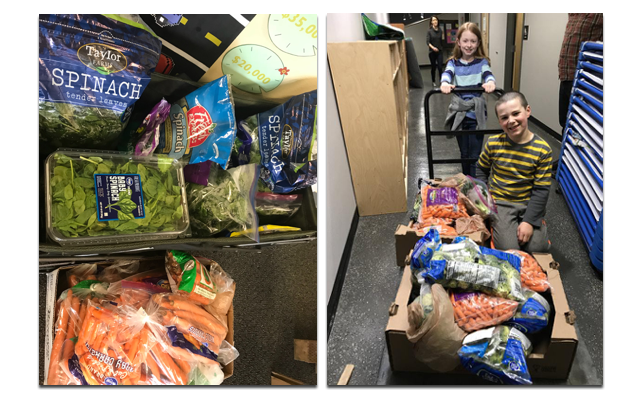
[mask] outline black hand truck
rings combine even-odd
[[[439,88],[428,91],[424,99],[425,125],[428,161],[429,165],[429,178],[434,179],[434,173],[433,164],[453,164],[473,161],[477,161],[478,159],[433,159],[432,142],[432,136],[461,135],[475,134],[479,135],[494,134],[504,132],[500,129],[470,130],[460,130],[450,131],[446,130],[438,131],[432,131],[431,127],[429,107],[429,100],[432,95],[439,94],[443,94]],[[452,90],[452,93],[467,92],[484,92],[484,89],[480,88],[459,88],[457,87]],[[498,94],[498,98],[505,93],[500,89],[495,89],[494,93]]]

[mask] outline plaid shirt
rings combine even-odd
[[[603,41],[603,14],[595,14],[569,13],[563,41],[558,65],[560,81],[570,81],[574,80],[575,73],[581,44],[585,41]]]

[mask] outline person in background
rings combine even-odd
[[[439,21],[437,17],[433,16],[430,21],[430,27],[427,33],[426,41],[429,48],[429,57],[431,64],[431,71],[432,83],[434,87],[437,87],[435,77],[437,69],[438,71],[439,81],[443,70],[442,36],[442,32],[439,28]]]
[[[586,41],[603,41],[603,13],[597,13],[586,14],[582,13],[569,13],[558,64],[559,78],[560,82],[559,97],[559,123],[562,128],[562,134],[565,127],[573,83],[577,66],[578,58],[581,44]]]
[[[495,248],[499,250],[515,249],[530,252],[548,252],[550,248],[544,219],[552,175],[552,151],[547,142],[529,130],[528,125],[531,110],[524,95],[518,92],[507,92],[500,97],[495,105],[496,116],[504,133],[491,136],[487,141],[478,161],[477,178],[488,183],[490,193],[497,206],[497,216],[492,218],[492,237]]]
[[[452,54],[441,77],[441,91],[445,94],[450,94],[455,87],[464,88],[483,89],[487,93],[493,92],[496,87],[494,76],[491,71],[489,60],[485,55],[480,31],[475,23],[467,22],[460,27],[457,33],[457,41]],[[453,93],[445,125],[452,130],[467,130],[486,129],[486,100],[480,91]],[[468,134],[457,136],[462,161],[462,170],[463,174],[475,177],[476,171],[476,160],[467,161],[464,159],[478,159],[481,151],[484,135]]]

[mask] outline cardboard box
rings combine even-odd
[[[425,235],[422,232],[412,228],[413,222],[410,222],[407,226],[403,225],[398,226],[395,233],[396,264],[401,267],[405,266],[405,260],[410,252],[414,247],[417,241]],[[478,232],[476,233],[468,234],[467,236],[479,245],[484,245],[485,241],[485,232]],[[455,237],[442,236],[441,234],[440,238],[443,243],[451,243]]]
[[[67,271],[81,264],[70,265],[62,266],[47,274],[46,296],[45,323],[46,332],[44,344],[44,376],[48,375],[48,371],[51,351],[54,339],[54,328],[56,304],[58,296],[69,287],[65,276]],[[140,267],[139,272],[156,268],[165,264],[165,260],[163,256],[143,259],[140,260]],[[232,345],[234,345],[234,321],[233,304],[230,308],[226,319],[228,330],[225,340]],[[231,377],[234,371],[234,361],[223,368],[224,379]],[[107,262],[97,262],[98,267],[104,267],[113,263],[109,261]],[[43,383],[46,385],[46,378]]]
[[[533,254],[537,261],[547,273],[549,282],[551,286],[552,306],[551,325],[546,331],[529,337],[534,347],[527,360],[530,375],[534,379],[567,379],[575,356],[578,340],[574,325],[574,313],[569,308],[558,269],[560,264],[556,263],[550,254]],[[414,344],[409,341],[406,336],[406,331],[408,327],[407,306],[412,288],[410,267],[405,267],[395,301],[390,310],[390,317],[385,331],[391,369],[395,372],[399,371],[435,373],[414,357]],[[460,367],[450,373],[460,374],[468,372]]]

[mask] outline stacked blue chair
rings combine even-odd
[[[577,225],[594,266],[599,270],[603,271],[603,68],[603,42],[584,42],[581,47],[565,128],[556,179]]]

